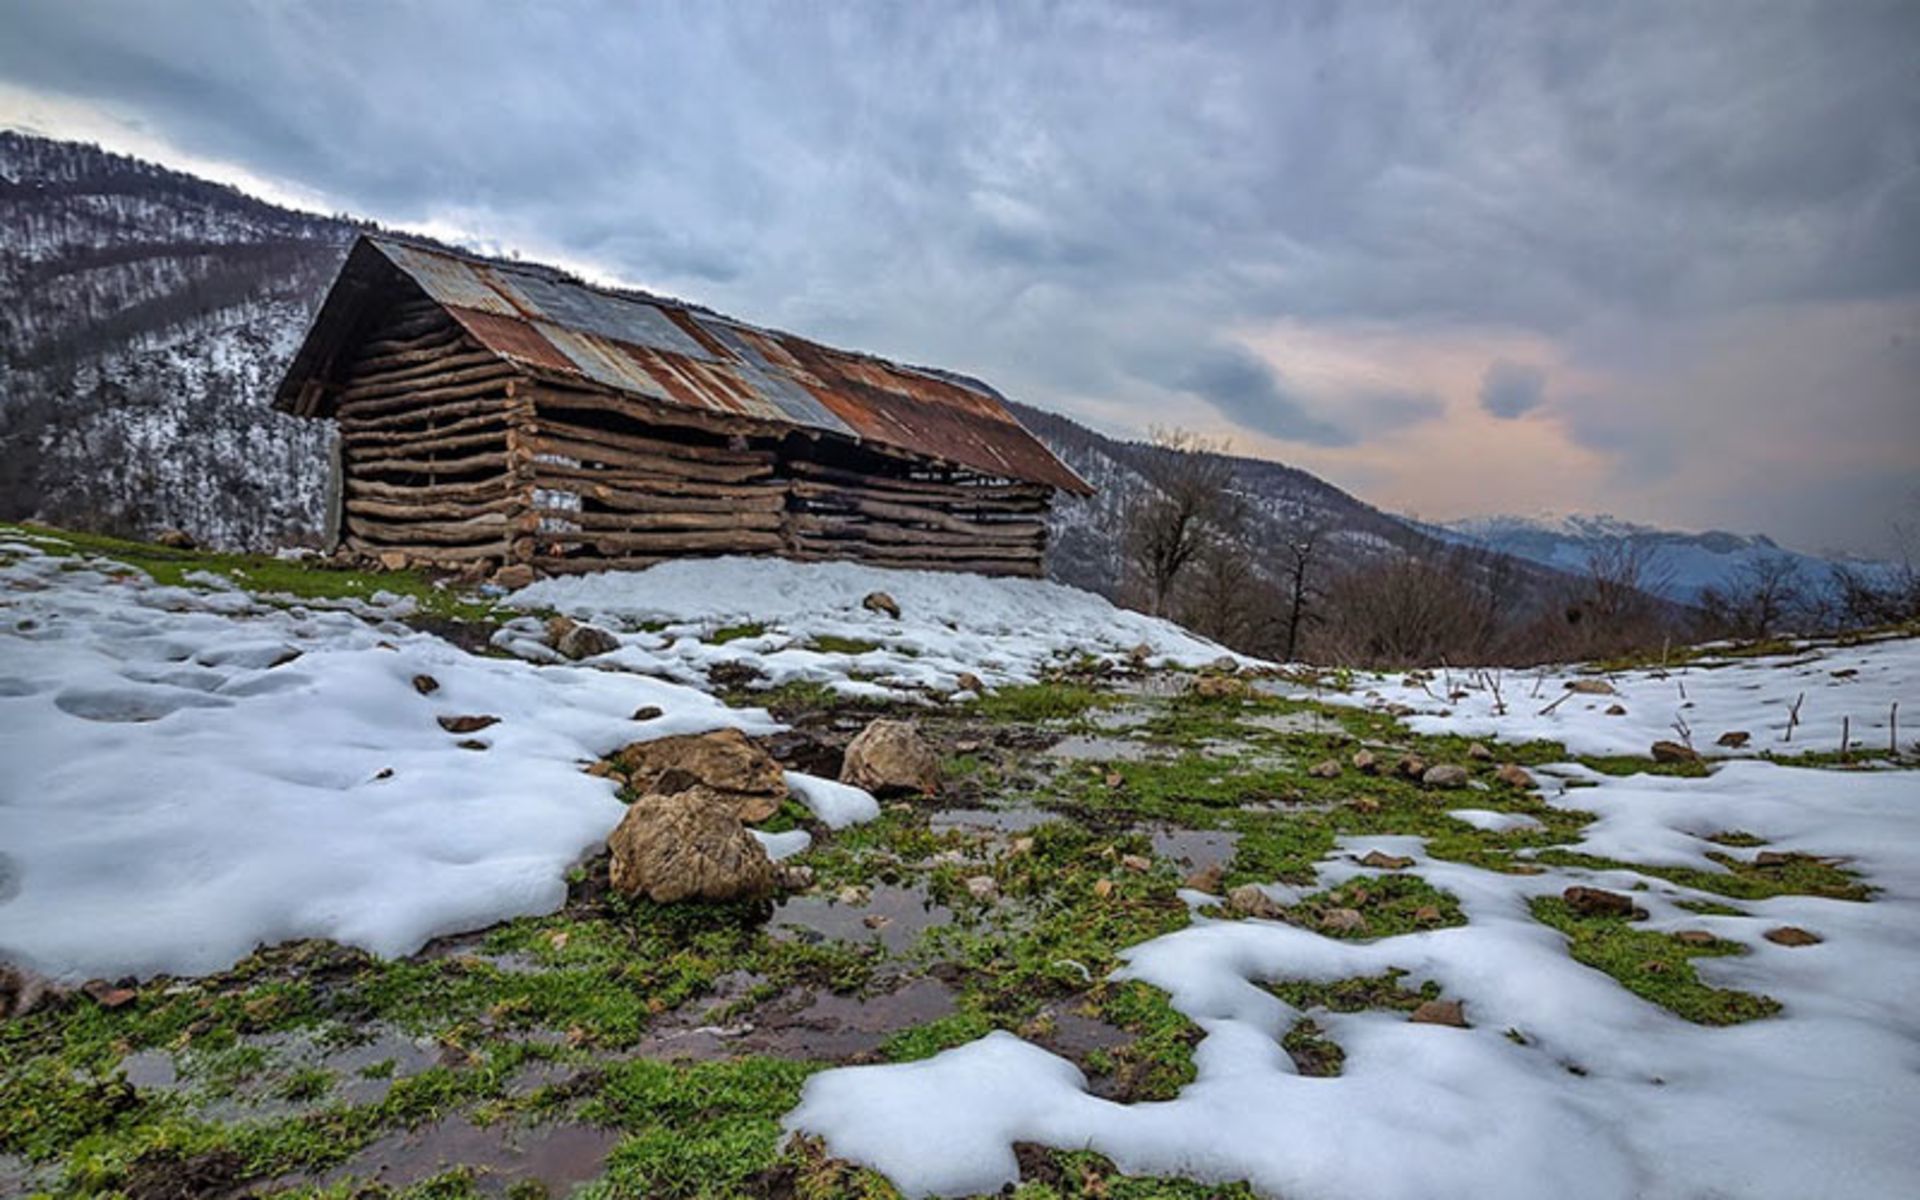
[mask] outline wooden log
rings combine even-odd
[[[347,496],[359,496],[400,501],[414,499],[426,502],[491,500],[507,494],[506,479],[493,477],[473,482],[422,484],[394,484],[349,475],[343,482]]]
[[[795,546],[817,550],[842,549],[897,558],[907,563],[918,557],[949,559],[972,557],[995,560],[1000,559],[1038,557],[1038,548],[987,545],[955,546],[917,544],[910,547],[892,543],[878,543],[857,538],[828,539],[799,533],[794,539]]]
[[[573,574],[611,570],[641,570],[669,560],[667,556],[622,556],[604,557],[597,555],[574,557],[535,555],[529,561],[536,571],[546,574]]]
[[[449,330],[403,344],[404,348],[375,352],[368,347],[348,366],[349,377],[357,380],[369,380],[385,372],[406,369],[486,352],[483,348],[473,344],[462,344],[465,340],[457,329]]]
[[[734,466],[749,465],[774,465],[775,456],[771,449],[739,450],[721,446],[709,446],[558,421],[537,415],[532,426],[544,435],[605,446],[623,451],[705,463]]]
[[[514,506],[512,500],[503,496],[488,502],[476,503],[382,500],[349,496],[344,503],[347,513],[362,515],[372,518],[401,521],[420,520],[465,520],[490,514],[508,515]]]
[[[1036,532],[1020,532],[1010,536],[993,536],[988,526],[979,532],[957,533],[948,531],[912,528],[878,521],[857,521],[822,517],[810,514],[789,514],[792,527],[805,534],[832,537],[853,537],[899,545],[917,545],[1003,547],[1022,549],[1037,545],[1044,540],[1044,525]]]
[[[718,497],[697,495],[647,494],[601,485],[590,485],[585,487],[549,489],[575,495],[593,504],[619,512],[762,512],[779,513],[785,510],[785,496],[771,489],[763,494]]]
[[[980,483],[946,483],[859,472],[831,466],[808,459],[795,457],[783,461],[783,467],[796,476],[853,486],[902,491],[963,500],[1046,500],[1052,490],[1044,485],[990,481],[983,476],[974,476]]]
[[[503,367],[495,371],[483,372],[478,380],[455,385],[439,386],[380,398],[357,398],[342,403],[341,408],[359,417],[404,410],[425,404],[492,394],[504,396],[504,385],[516,376],[513,368]]]
[[[461,458],[439,460],[423,459],[375,459],[362,462],[350,462],[348,469],[361,475],[377,472],[450,475],[465,474],[485,470],[500,472],[507,466],[507,456],[504,452],[474,455]]]
[[[541,517],[569,522],[583,530],[628,531],[680,531],[777,530],[781,528],[783,515],[776,512],[637,512],[605,513],[544,507],[536,505],[534,512]]]
[[[506,542],[455,547],[445,546],[430,546],[407,543],[387,543],[349,535],[342,544],[352,553],[370,558],[386,552],[397,550],[411,557],[446,566],[456,566],[489,559],[503,559],[507,553]]]
[[[375,338],[364,343],[359,347],[356,362],[390,354],[405,353],[450,345],[465,337],[464,328],[449,320],[422,334],[410,337],[394,337],[385,329],[380,330]]]
[[[684,477],[643,474],[627,471],[580,466],[542,459],[534,461],[532,466],[541,486],[552,486],[559,490],[580,490],[586,487],[600,486],[641,495],[675,495],[723,498],[745,498],[769,495],[787,496],[784,482],[772,479],[734,483],[689,479]]]
[[[507,366],[497,356],[487,351],[439,356],[429,361],[397,369],[366,373],[354,372],[347,381],[347,394],[356,398],[382,395],[411,390],[423,379],[457,383],[464,378],[462,373]]]
[[[484,398],[407,408],[376,417],[359,417],[343,415],[337,417],[338,427],[343,431],[361,432],[366,431],[403,430],[416,426],[431,427],[437,423],[459,421],[483,414],[504,424],[510,422],[511,415],[503,399]]]
[[[691,550],[750,553],[757,550],[778,551],[784,547],[784,541],[778,533],[749,530],[719,532],[637,532],[627,533],[584,531],[580,532],[541,530],[532,534],[537,545],[573,544],[589,545],[604,551],[634,549],[668,553]]]
[[[987,526],[925,506],[907,505],[848,496],[846,502],[849,507],[864,515],[882,520],[903,523],[914,523],[961,534],[977,534]],[[1038,534],[1044,532],[1045,524],[1036,522],[1002,522],[996,526],[1003,530],[1018,530],[1027,534]]]
[[[546,454],[628,468],[649,473],[715,482],[742,482],[771,475],[771,463],[736,466],[700,463],[655,455],[637,454],[590,443],[558,438],[542,434],[532,439],[531,448],[535,454]]]
[[[500,543],[512,527],[503,514],[461,521],[421,521],[385,522],[349,514],[348,525],[353,534],[374,540],[401,545],[471,545],[479,542]]]
[[[343,444],[355,447],[391,447],[410,452],[430,452],[443,449],[496,443],[505,447],[507,431],[503,423],[491,418],[483,418],[430,430],[370,432],[342,432]]]

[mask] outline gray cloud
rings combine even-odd
[[[1479,393],[1479,402],[1482,408],[1493,416],[1505,419],[1517,418],[1539,407],[1546,399],[1546,373],[1539,367],[1506,360],[1496,360],[1487,368]]]
[[[385,221],[450,223],[533,255],[559,255],[768,324],[987,377],[1011,395],[1109,419],[1127,433],[1201,402],[1248,430],[1311,447],[1365,439],[1422,420],[1417,408],[1378,403],[1359,382],[1303,395],[1305,372],[1237,357],[1232,334],[1271,321],[1437,329],[1508,329],[1565,346],[1579,365],[1604,375],[1664,336],[1750,309],[1879,301],[1920,294],[1920,10],[1908,0],[1671,5],[1650,0],[1489,7],[1414,3],[941,5],[743,3],[689,6],[570,3],[474,10],[455,0],[398,5],[0,1],[0,81],[125,113],[184,153],[237,164]],[[1764,423],[1746,394],[1690,393],[1694,409]],[[1641,416],[1655,432],[1675,418],[1656,406]]]

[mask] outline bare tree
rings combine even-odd
[[[1312,608],[1320,595],[1318,577],[1321,569],[1319,559],[1326,533],[1325,527],[1312,517],[1304,517],[1290,528],[1279,549],[1284,608],[1282,650],[1283,661],[1297,662],[1301,632],[1304,624],[1316,615]]]
[[[1760,638],[1783,631],[1793,617],[1804,613],[1806,606],[1805,583],[1795,562],[1783,554],[1750,559],[1723,585],[1703,589],[1698,602],[1714,631],[1742,638]]]
[[[1212,540],[1231,536],[1238,529],[1244,506],[1233,490],[1232,462],[1223,456],[1224,446],[1179,429],[1154,429],[1151,435],[1153,449],[1145,473],[1148,486],[1129,511],[1125,544],[1129,562],[1143,582],[1150,613],[1165,617],[1177,582]]]
[[[1218,537],[1209,540],[1195,558],[1180,606],[1182,624],[1213,640],[1236,649],[1252,649],[1261,584],[1248,551],[1235,539]]]

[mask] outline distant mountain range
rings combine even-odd
[[[1836,567],[1844,565],[1875,574],[1890,570],[1889,564],[1816,556],[1784,548],[1762,534],[1744,535],[1722,531],[1682,532],[1625,521],[1606,514],[1521,516],[1503,515],[1467,518],[1423,527],[1460,543],[1486,547],[1566,572],[1581,574],[1596,555],[1624,546],[1641,559],[1641,587],[1682,604],[1694,604],[1705,589],[1735,587],[1756,564],[1781,561],[1790,564],[1801,585],[1812,590],[1826,588]]]

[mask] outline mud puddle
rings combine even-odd
[[[505,1195],[519,1183],[540,1185],[549,1196],[565,1196],[573,1188],[601,1174],[608,1156],[623,1135],[619,1131],[584,1125],[564,1124],[522,1128],[505,1125],[481,1126],[456,1115],[414,1130],[396,1132],[379,1139],[318,1181],[324,1189],[353,1179],[400,1190],[454,1168],[465,1167],[474,1173],[474,1189],[484,1195]],[[286,1179],[274,1181],[270,1188],[292,1186],[305,1181]]]
[[[840,995],[812,989],[795,989],[722,1023],[708,1020],[717,1007],[709,997],[695,1013],[668,1018],[639,1045],[639,1055],[671,1061],[707,1061],[750,1055],[846,1062],[870,1058],[892,1035],[954,1013],[954,993],[944,982],[921,976],[886,994],[865,997]]]
[[[800,895],[783,900],[776,909],[768,929],[775,936],[823,938],[864,944],[877,938],[886,950],[897,954],[907,949],[926,930],[950,923],[954,915],[948,908],[932,902],[923,889],[883,884],[857,890],[857,898],[844,899],[839,895]]]
[[[1225,866],[1234,856],[1241,835],[1235,831],[1162,828],[1149,831],[1155,856],[1169,859],[1195,871],[1215,866]]]

